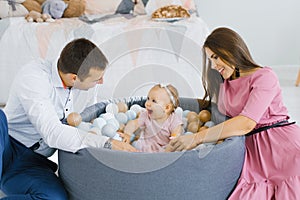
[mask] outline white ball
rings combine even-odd
[[[212,121],[208,121],[203,125],[205,126],[211,128],[209,127],[215,126],[215,123]]]
[[[188,122],[187,118],[184,117],[183,119],[182,117],[183,127],[186,131],[188,123]]]
[[[103,126],[107,124],[106,120],[103,118],[99,117],[99,118],[94,119],[93,124],[94,127],[98,127],[96,128],[102,129]]]
[[[189,135],[194,133],[188,131],[183,134],[185,135]]]
[[[102,130],[97,127],[93,127],[88,131],[94,133],[98,135],[102,135],[101,131]]]
[[[137,113],[136,112],[132,110],[128,110],[128,112],[127,110],[125,114],[127,115],[128,119],[128,121],[131,120],[135,119],[137,115]]]
[[[117,114],[119,111],[117,104],[113,103],[108,103],[110,104],[106,105],[106,110],[105,108],[106,112],[106,113],[110,113]]]
[[[102,129],[101,128],[102,135],[112,138],[115,136],[117,130],[113,124],[107,123],[109,124],[104,125]]]
[[[91,123],[86,122],[82,122],[76,127],[79,129],[87,131],[91,129],[92,125]]]
[[[187,114],[191,111],[189,110],[184,110],[183,113],[183,117],[187,117]]]
[[[130,108],[130,110],[134,111],[137,115],[141,110],[143,108],[141,106],[137,104],[133,104]]]
[[[121,136],[120,138],[120,136],[117,132],[113,138],[115,140],[122,141],[123,140]]]
[[[112,124],[116,129],[117,131],[119,129],[120,125],[120,124],[117,119],[113,118],[111,119],[110,119],[106,121],[108,125],[109,124]]]
[[[126,124],[128,120],[128,117],[125,113],[121,112],[123,113],[117,113],[115,116],[115,117],[118,121],[118,122],[122,124]]]
[[[100,117],[105,119],[106,121],[110,119],[114,118],[114,114],[112,113],[104,113],[100,115]]]
[[[175,109],[175,113],[182,118],[183,116],[183,109],[180,107],[178,107]]]

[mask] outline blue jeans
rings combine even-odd
[[[3,111],[0,108],[0,161],[3,163],[0,165],[1,183],[1,189],[7,196],[1,199],[12,200],[33,200],[37,199],[50,200],[67,200],[67,194],[61,182],[54,172],[57,170],[57,165],[45,157],[34,152],[8,135],[7,119]]]

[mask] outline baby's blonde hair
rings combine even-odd
[[[173,111],[179,106],[179,94],[177,90],[173,85],[169,84],[166,85],[162,84],[158,84],[153,87],[158,87],[166,90],[166,92],[167,92],[170,99],[173,107],[173,108],[172,112]]]

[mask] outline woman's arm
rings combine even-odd
[[[179,125],[174,129],[172,131],[170,135],[170,139],[174,139],[174,138],[178,137],[183,134],[184,131],[183,126],[184,125],[179,124],[181,125]]]
[[[170,142],[166,148],[166,151],[179,151],[192,149],[196,147],[198,145],[202,143],[216,142],[216,141],[224,139],[233,136],[239,136],[244,135],[250,132],[256,126],[256,122],[253,120],[247,117],[243,116],[236,116],[224,122],[210,128],[206,129],[194,134],[188,135],[184,135],[176,138],[170,141]]]

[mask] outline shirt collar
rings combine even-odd
[[[62,88],[67,89],[67,87],[63,82],[60,76],[59,75],[57,65],[57,61],[56,59],[53,63],[52,61],[52,77],[53,85],[56,87],[64,87]]]

